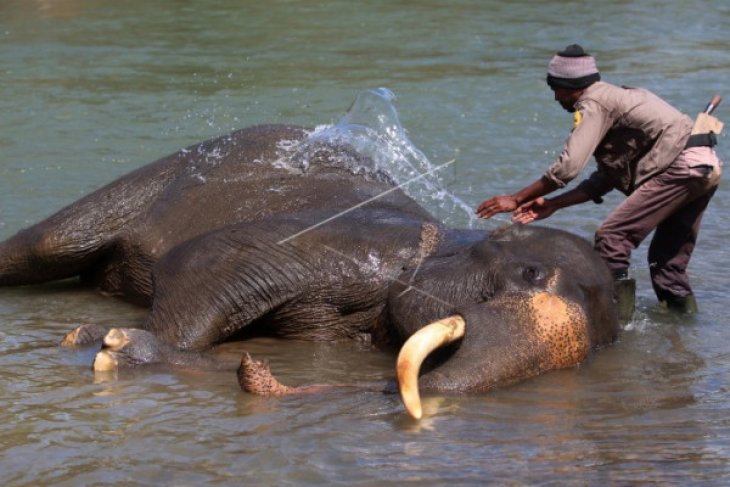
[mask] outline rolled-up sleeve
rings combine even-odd
[[[599,143],[610,127],[610,118],[604,108],[596,102],[588,100],[580,103],[577,109],[579,119],[569,136],[560,155],[553,164],[549,167],[544,175],[548,179],[552,181],[560,187],[564,187],[577,176],[584,169]]]

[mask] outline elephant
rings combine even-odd
[[[238,130],[184,149],[135,170],[0,243],[0,286],[18,286],[74,278],[106,295],[117,296],[149,309],[143,324],[107,330],[93,324],[79,326],[62,340],[68,346],[102,343],[92,366],[99,371],[152,363],[180,366],[219,367],[206,351],[220,342],[258,336],[332,341],[368,339],[376,346],[401,350],[397,364],[398,386],[410,415],[420,417],[419,390],[455,393],[490,391],[552,370],[581,364],[593,350],[613,343],[619,332],[611,275],[588,241],[559,229],[514,224],[492,231],[445,226],[408,195],[361,150],[343,140],[317,139],[305,128],[287,125],[262,125]],[[283,386],[259,363],[244,355],[238,375],[243,389],[256,393],[287,393],[321,388]]]

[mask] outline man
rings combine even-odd
[[[651,279],[657,298],[669,307],[686,312],[696,312],[696,303],[686,272],[697,237],[703,213],[716,189],[721,175],[721,164],[712,148],[715,143],[714,133],[689,136],[694,122],[648,90],[615,86],[601,81],[596,61],[578,45],[571,45],[553,57],[548,66],[547,82],[554,93],[555,100],[566,110],[574,114],[574,126],[560,155],[540,179],[511,195],[496,196],[483,202],[476,211],[480,218],[489,218],[499,212],[514,212],[513,221],[525,223],[548,217],[558,209],[592,200],[599,204],[603,195],[615,188],[626,194],[627,198],[610,214],[595,233],[595,248],[604,259],[616,279],[620,315],[627,320],[633,310],[634,282],[627,277],[631,253],[651,231],[656,229],[648,254]],[[591,155],[597,160],[597,170],[578,186],[551,199],[543,196],[565,186],[585,168]],[[630,304],[622,303],[622,290],[630,287]]]

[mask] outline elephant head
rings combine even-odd
[[[391,320],[401,341],[406,340],[398,359],[397,370],[400,392],[411,416],[421,417],[419,389],[444,392],[486,391],[513,383],[549,370],[573,366],[583,361],[592,349],[612,342],[617,336],[619,324],[613,303],[612,279],[606,267],[587,242],[580,238],[562,231],[532,226],[514,225],[464,247],[436,255],[404,273],[390,291],[388,308]],[[424,373],[418,377],[423,362]]]

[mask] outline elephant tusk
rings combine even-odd
[[[440,347],[453,342],[463,337],[465,333],[465,320],[460,316],[454,315],[432,323],[420,329],[409,338],[399,352],[396,371],[399,388],[402,400],[407,411],[413,418],[418,419],[422,418],[422,410],[418,386],[418,377],[421,365],[425,359],[431,352]]]

